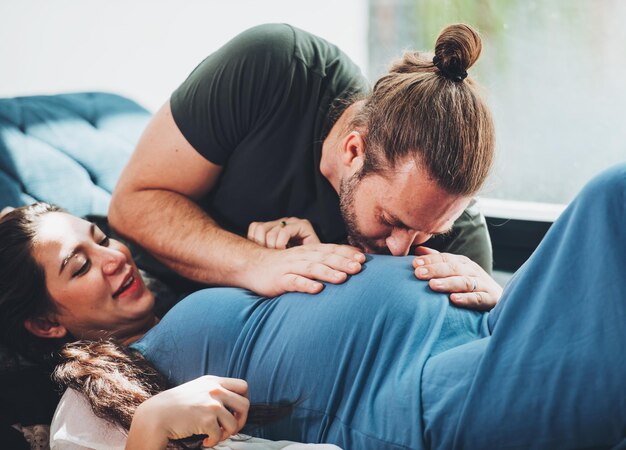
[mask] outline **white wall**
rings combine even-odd
[[[105,0],[1,0],[0,5],[0,97],[95,90],[116,92],[130,97],[152,110],[156,110],[204,57],[241,31],[253,25],[268,22],[287,22],[321,36],[338,45],[362,68],[367,67],[367,0],[317,0],[313,1],[289,0]]]

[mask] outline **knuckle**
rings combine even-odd
[[[334,256],[334,254],[330,253],[328,254],[324,254],[321,260],[321,262],[327,266],[329,266],[334,267],[336,263]]]
[[[213,402],[207,405],[208,412],[209,411],[212,413],[218,413],[223,407],[223,405],[219,403],[215,402]]]
[[[310,282],[310,281],[305,278],[301,277],[298,277],[295,282],[295,285],[298,290],[303,290],[307,288]]]
[[[313,262],[307,262],[305,268],[304,272],[308,274],[312,274],[315,270],[317,264]]]
[[[221,386],[218,385],[213,387],[208,391],[211,396],[213,397],[217,396],[222,393],[223,389]]]

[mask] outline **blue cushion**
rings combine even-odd
[[[7,206],[19,206],[37,201],[44,201],[61,206],[76,215],[98,214],[106,215],[111,193],[120,174],[150,117],[150,113],[136,103],[121,96],[105,93],[75,93],[46,96],[34,96],[0,99],[0,208]]]

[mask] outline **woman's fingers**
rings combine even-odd
[[[439,292],[459,293],[474,292],[478,292],[482,290],[480,280],[476,277],[467,276],[450,276],[443,278],[437,278],[429,280],[429,285],[432,290]]]
[[[419,256],[420,255],[428,255],[441,253],[436,250],[428,247],[423,246],[419,246],[415,248],[415,254]]]
[[[471,266],[453,262],[448,262],[446,263],[442,262],[440,263],[434,263],[423,265],[418,265],[415,270],[416,277],[423,280],[429,280],[435,278],[443,278],[455,276],[474,275],[475,274]],[[468,287],[471,288],[471,282]]]
[[[165,433],[169,439],[179,439],[196,434],[206,434],[205,445],[212,447],[222,440],[238,432],[244,425],[248,415],[249,403],[248,396],[248,384],[243,380],[206,375],[198,378],[166,391],[159,393],[142,404],[138,410],[145,419],[162,424]]]
[[[300,245],[321,243],[311,223],[306,219],[302,219],[295,217],[284,217],[277,220],[265,222],[252,222],[248,229],[247,238],[265,247],[275,249],[285,249],[291,244]]]
[[[201,432],[208,436],[203,441],[203,445],[207,447],[213,447],[219,443],[223,438],[223,431],[219,423],[216,415],[211,415],[206,417],[202,425]]]
[[[495,305],[495,303],[492,296],[488,292],[476,291],[478,292],[462,293],[455,293],[450,295],[451,301],[458,306],[461,307],[484,311],[490,311]]]
[[[250,403],[247,397],[248,393],[248,388],[247,383],[243,380],[226,378],[222,385],[224,389],[220,391],[215,390],[210,393],[212,397],[219,400],[232,414],[233,422],[229,419],[230,428],[227,429],[231,434],[235,434],[244,426],[247,419]]]
[[[245,380],[234,378],[221,378],[221,385],[227,390],[235,393],[248,398],[248,384]]]

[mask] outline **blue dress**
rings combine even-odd
[[[206,289],[193,294],[173,308],[159,324],[134,345],[176,385],[206,373],[247,379],[252,403],[293,403],[293,413],[278,422],[249,431],[263,438],[334,443],[346,449],[505,448],[577,448],[626,446],[626,166],[620,166],[594,179],[554,225],[535,254],[515,276],[497,307],[489,315],[453,307],[445,295],[434,293],[413,275],[410,258],[371,256],[361,273],[341,285],[327,285],[320,295],[287,294],[274,299],[261,298],[249,292],[231,288]]]

